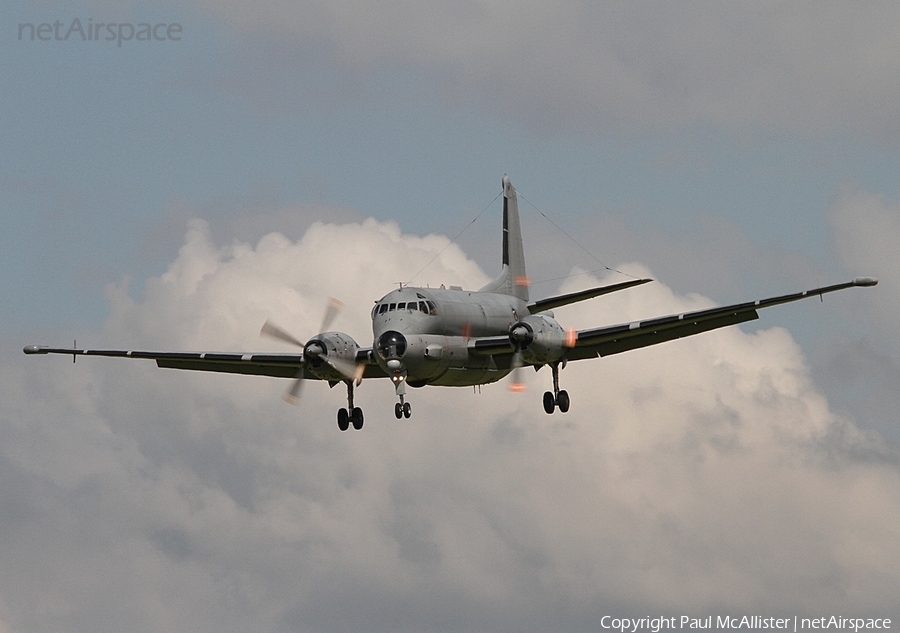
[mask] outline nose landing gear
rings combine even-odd
[[[409,402],[402,401],[402,395],[401,398],[401,402],[396,403],[394,412],[397,419],[401,419],[403,417],[410,418],[411,414],[411,406]]]
[[[555,410],[558,406],[560,412],[565,413],[569,410],[570,404],[569,394],[564,390],[559,390],[559,362],[551,364],[553,383],[553,392],[548,391],[544,393],[543,400],[543,406],[546,413],[551,415]]]
[[[399,402],[395,404],[394,412],[397,419],[404,417],[408,419],[411,415],[411,407],[410,403],[405,401],[406,388],[405,390],[406,383],[405,376],[401,375],[392,377],[395,387],[395,393],[399,398]]]

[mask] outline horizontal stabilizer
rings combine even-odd
[[[590,289],[540,300],[533,303],[528,306],[529,312],[533,314],[547,310],[551,310],[563,306],[632,287],[653,281],[652,279],[644,278]]]

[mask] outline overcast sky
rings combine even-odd
[[[179,2],[13,2],[6,3],[0,27],[0,344],[0,631],[597,631],[601,616],[722,615],[900,617],[900,334],[900,259],[900,7],[894,3],[357,3],[206,0]],[[414,418],[395,421],[390,383],[369,380],[356,395],[367,416],[363,432],[339,433],[334,420],[345,390],[310,383],[298,409],[282,402],[285,380],[165,371],[146,361],[23,356],[24,344],[245,351],[290,349],[257,336],[268,317],[305,339],[315,333],[330,295],[347,304],[334,326],[369,346],[371,304],[401,281],[479,287],[499,271],[501,177],[507,172],[519,191],[527,260],[536,298],[647,274],[657,282],[555,311],[565,327],[591,327],[791,292],[871,274],[881,284],[763,311],[754,323],[564,369],[561,380],[574,402],[568,414],[544,415],[539,397],[550,385],[549,370],[530,375],[524,396],[505,388],[411,390]],[[80,24],[178,24],[158,41],[62,38],[77,17]],[[29,25],[58,22],[60,39],[30,38]]]

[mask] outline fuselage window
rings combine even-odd
[[[388,309],[388,304],[382,304],[379,308],[379,309],[378,313],[381,314],[385,313]]]
[[[405,309],[406,305],[405,301],[397,304],[397,309],[400,310]]]
[[[434,302],[429,300],[427,303],[429,310],[428,314],[432,315],[436,315],[437,313],[436,306]]]

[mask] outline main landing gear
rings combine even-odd
[[[543,406],[546,413],[550,414],[554,413],[556,407],[559,407],[560,412],[565,413],[569,410],[570,404],[569,394],[564,390],[559,390],[559,363],[551,364],[553,380],[553,392],[548,391],[544,393],[543,400]]]
[[[364,417],[362,409],[354,406],[353,398],[354,394],[354,384],[352,380],[346,381],[348,394],[348,409],[341,408],[338,412],[337,417],[338,428],[342,431],[346,431],[352,423],[354,430],[362,430],[364,422]]]

